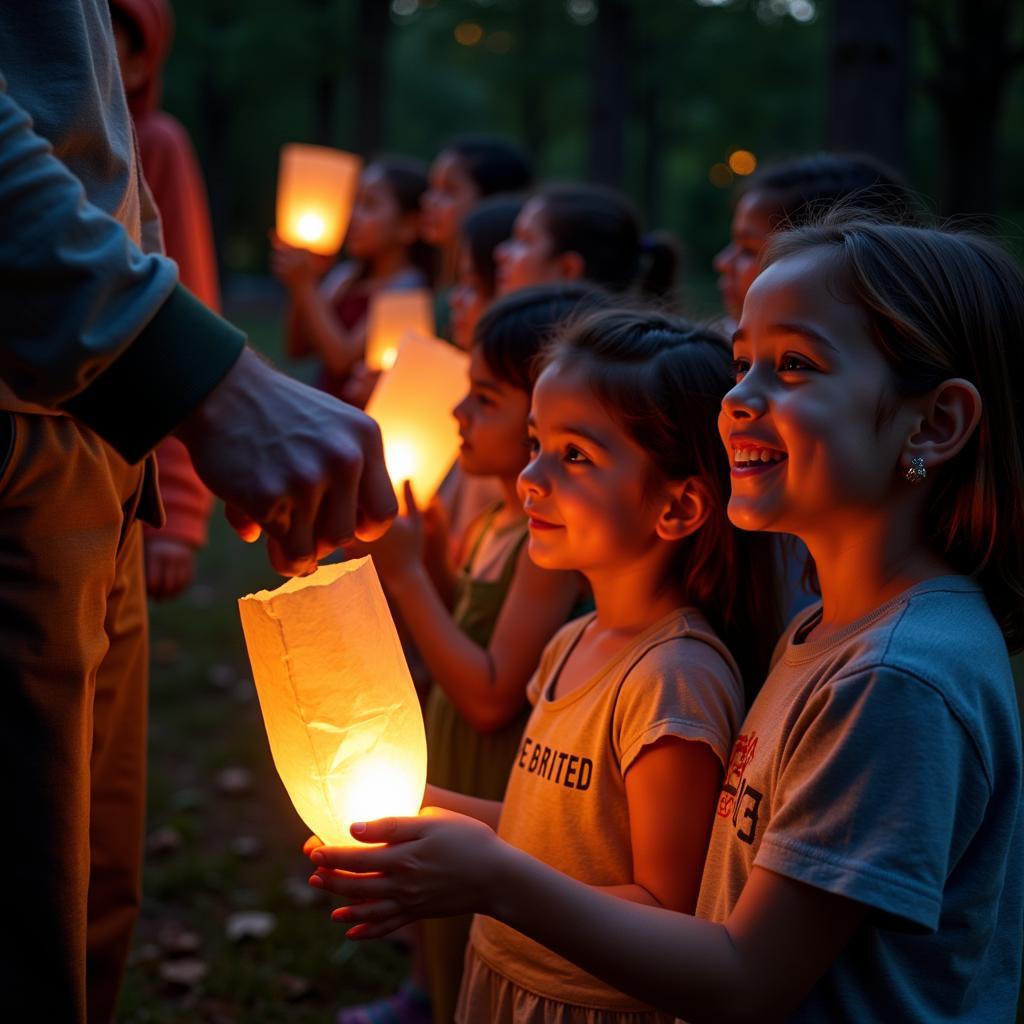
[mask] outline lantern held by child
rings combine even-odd
[[[362,160],[355,155],[326,147],[300,144],[288,144],[281,149],[278,182],[276,224],[277,234],[285,244],[323,255],[333,255],[340,249],[348,228],[362,167]]]
[[[348,830],[354,821],[416,814],[421,806],[426,776],[426,745],[420,706],[384,594],[370,557],[320,567],[311,576],[291,579],[277,589],[246,596],[238,601],[243,630],[274,763],[295,807],[305,824],[328,845],[356,845]]]
[[[431,293],[426,289],[409,289],[397,291],[381,291],[374,294],[369,306],[366,354],[365,361],[371,370],[388,371],[394,363],[400,343],[409,331],[425,337],[433,337],[435,330],[434,314]]]
[[[386,463],[391,480],[399,494],[404,480],[410,480],[416,502],[421,507],[430,501],[458,455],[460,441],[457,423],[451,412],[468,390],[468,355],[439,339],[407,334],[399,348],[393,367],[381,379],[364,410],[380,425]]]

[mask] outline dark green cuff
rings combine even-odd
[[[207,396],[234,365],[246,344],[245,335],[212,311],[179,284],[134,342],[84,390],[65,403],[62,408],[102,437],[130,462],[137,462],[187,417]]]

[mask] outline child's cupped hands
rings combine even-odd
[[[344,546],[345,553],[350,557],[371,555],[376,569],[385,582],[393,584],[401,580],[411,572],[423,566],[426,533],[422,514],[415,501],[410,482],[406,480],[403,487],[404,513],[395,518],[387,531],[378,539],[370,543],[358,541],[347,542]]]
[[[505,845],[488,826],[472,818],[430,806],[413,818],[390,818],[352,825],[352,835],[364,844],[383,844],[354,847],[328,847],[312,836],[303,849],[317,868],[309,884],[342,897],[349,905],[333,910],[332,919],[351,926],[345,934],[356,940],[382,937],[416,920],[486,911],[492,878]]]

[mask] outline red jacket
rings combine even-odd
[[[205,189],[194,152],[184,128],[175,118],[159,109],[162,68],[170,47],[173,29],[172,15],[167,0],[111,0],[111,7],[129,19],[137,27],[150,75],[145,82],[126,96],[134,120],[143,172],[161,217],[166,254],[178,264],[181,282],[212,309],[219,312],[220,302],[215,255]],[[165,439],[157,448],[160,487],[168,519],[161,536],[172,536],[198,548],[205,543],[207,522],[213,498],[197,477],[185,447],[174,438]],[[147,538],[157,532],[146,526]]]

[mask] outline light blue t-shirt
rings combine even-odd
[[[755,865],[867,905],[867,920],[790,1019],[798,1022],[965,1021],[1003,1024],[1014,1019],[1021,967],[1024,836],[1020,807],[1022,762],[1020,729],[1007,649],[981,590],[969,578],[950,576],[921,583],[850,626],[800,642],[820,616],[820,605],[799,616],[777,651],[776,661],[735,742],[716,816],[698,906],[699,917],[726,921]]]

